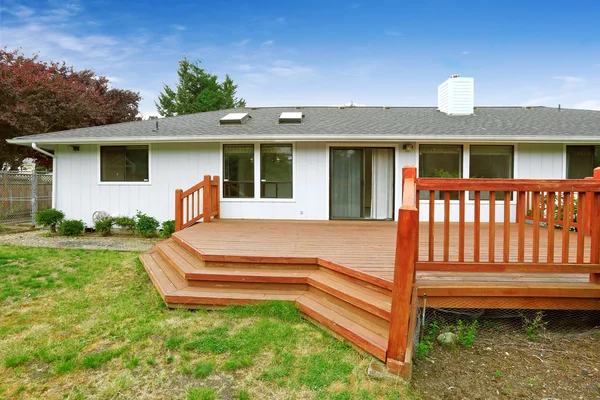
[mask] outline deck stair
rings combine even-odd
[[[364,281],[348,272],[342,272],[311,263],[289,264],[278,262],[244,262],[241,257],[239,261],[218,262],[205,260],[210,258],[189,250],[183,243],[175,238],[163,241],[140,256],[141,261],[163,299],[169,307],[194,308],[204,306],[219,306],[237,304],[248,304],[270,300],[295,301],[302,312],[312,321],[333,331],[336,335],[344,338],[357,347],[385,361],[386,357],[391,306],[391,293],[389,289]]]

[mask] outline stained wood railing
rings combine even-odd
[[[197,184],[186,190],[178,189],[175,192],[175,230],[178,231],[187,227],[203,219],[204,224],[210,222],[213,217],[216,219],[220,218],[220,178],[216,176],[205,175],[203,180]]]
[[[414,302],[416,273],[420,271],[438,271],[492,273],[513,272],[583,273],[590,274],[590,282],[600,284],[600,168],[595,169],[593,178],[584,180],[461,179],[439,178],[416,178],[416,167],[404,167],[403,172],[403,201],[398,216],[398,227],[388,351],[388,368],[403,372],[410,341],[409,329],[415,322],[410,320],[411,301]],[[419,211],[428,216],[426,224],[419,229]],[[472,240],[472,246],[467,246],[465,240],[468,234]],[[526,226],[526,220],[531,220],[531,226]],[[424,205],[428,210],[419,210]],[[436,196],[443,199],[436,202]]]

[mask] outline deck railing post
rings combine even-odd
[[[215,190],[215,196],[214,198],[216,199],[215,204],[213,204],[214,207],[216,212],[215,219],[219,219],[220,217],[220,177],[215,175],[214,179],[216,182],[216,186],[212,189]]]
[[[205,174],[203,182],[203,222],[208,224],[211,220],[211,176]]]
[[[182,189],[176,189],[175,192],[175,230],[179,232],[182,228],[183,220],[182,222],[183,217],[182,200]]]
[[[418,247],[418,234],[419,212],[416,206],[417,197],[416,174],[416,166],[403,167],[403,179],[402,183],[403,197],[403,204],[398,213],[398,222],[394,271],[394,284],[392,292],[392,303],[387,356],[388,360],[398,361],[404,364],[409,340],[408,336],[410,325],[411,302],[415,277],[415,264]]]
[[[415,247],[418,246],[417,228],[419,220],[418,211],[415,206],[402,206],[398,214],[398,226],[394,272],[394,284],[392,292],[392,303],[387,358],[403,362],[407,349],[411,298],[415,271]]]
[[[588,207],[586,213],[589,217],[589,222],[591,239],[590,260],[591,263],[600,263],[600,192],[588,192],[586,198]],[[600,284],[600,274],[590,274],[590,282]],[[600,167],[594,169],[593,180],[597,180],[600,185]]]

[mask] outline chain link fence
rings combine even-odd
[[[2,171],[0,174],[0,223],[35,223],[34,217],[36,212],[40,210],[48,209],[52,207],[52,190],[53,178],[51,173],[21,172],[8,172]]]
[[[471,308],[430,308],[425,305],[418,308],[417,321],[414,339],[413,355],[416,360],[427,352],[427,346],[437,342],[437,335],[450,332],[460,339],[472,334],[475,340],[502,341],[509,343],[536,341],[538,337],[547,339],[564,340],[591,332],[600,336],[600,310],[549,310],[527,309],[493,309]]]

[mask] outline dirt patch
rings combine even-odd
[[[101,249],[127,251],[144,251],[150,249],[161,238],[140,238],[131,234],[123,233],[119,233],[106,237],[93,233],[89,233],[79,236],[72,237],[53,235],[49,235],[48,230],[36,230],[32,231],[24,231],[0,235],[0,244],[6,244],[19,246],[34,247],[71,248],[96,249]]]
[[[424,399],[578,399],[600,399],[600,328],[594,330],[577,334],[549,334],[541,336],[534,342],[529,341],[527,335],[521,332],[480,332],[475,342],[470,348],[455,347],[451,348],[435,345],[426,358],[415,363],[411,385]]]

